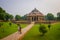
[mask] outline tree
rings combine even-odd
[[[40,33],[41,31],[42,35],[43,37],[47,31],[46,27],[44,25],[40,25],[39,30]]]
[[[14,19],[13,18],[13,15],[10,15],[10,20]]]
[[[21,16],[17,15],[15,17],[16,20],[20,20]]]
[[[5,10],[3,10],[0,6],[0,20],[4,20],[5,14],[6,14]]]
[[[13,16],[9,14],[4,10],[0,7],[0,20],[4,20],[8,21],[8,20],[13,18]]]
[[[27,16],[25,15],[21,17],[21,19],[26,20]]]
[[[0,13],[6,13],[5,10],[3,10],[0,6]]]
[[[47,20],[54,20],[54,15],[52,13],[48,13],[46,17]]]
[[[0,20],[4,20],[5,16],[5,14],[1,13],[0,14]]]
[[[57,17],[54,17],[54,20],[57,20]]]
[[[8,21],[10,19],[10,15],[7,13],[5,16],[5,20]]]
[[[57,20],[60,20],[60,12],[58,12],[57,15]]]

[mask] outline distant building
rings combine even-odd
[[[28,15],[27,13],[27,20],[30,21],[43,21],[44,20],[44,16],[40,11],[35,8],[34,7],[34,11],[33,9]]]

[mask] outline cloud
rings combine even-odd
[[[15,14],[24,15],[30,12],[35,8],[36,8],[44,14],[46,15],[46,14],[50,12],[54,14],[56,17],[57,12],[60,12],[60,7],[59,3],[60,5],[60,0],[0,0],[0,6],[4,9],[9,13],[15,15],[13,16],[17,15]]]

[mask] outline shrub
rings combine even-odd
[[[49,30],[50,30],[51,24],[48,25]]]
[[[10,27],[12,24],[13,23],[9,23]]]
[[[43,37],[47,31],[46,27],[44,26],[46,25],[40,25],[39,30],[40,33],[41,31],[42,35]]]

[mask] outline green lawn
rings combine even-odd
[[[30,24],[20,24],[23,29],[25,27]]]
[[[18,26],[17,25],[12,23],[11,27],[9,24],[11,22],[2,22],[3,24],[0,28],[0,39],[5,37],[17,31],[18,31]],[[23,29],[25,27],[29,24],[20,24]],[[3,31],[4,29],[4,33]],[[1,23],[1,22],[0,21],[0,23]]]
[[[39,24],[35,24],[29,32],[24,36],[23,40],[60,40],[60,23],[55,23],[57,24],[52,24],[51,29],[49,31],[47,28],[48,32],[43,36],[39,36],[41,35],[39,31]],[[47,27],[47,24],[44,25]]]

